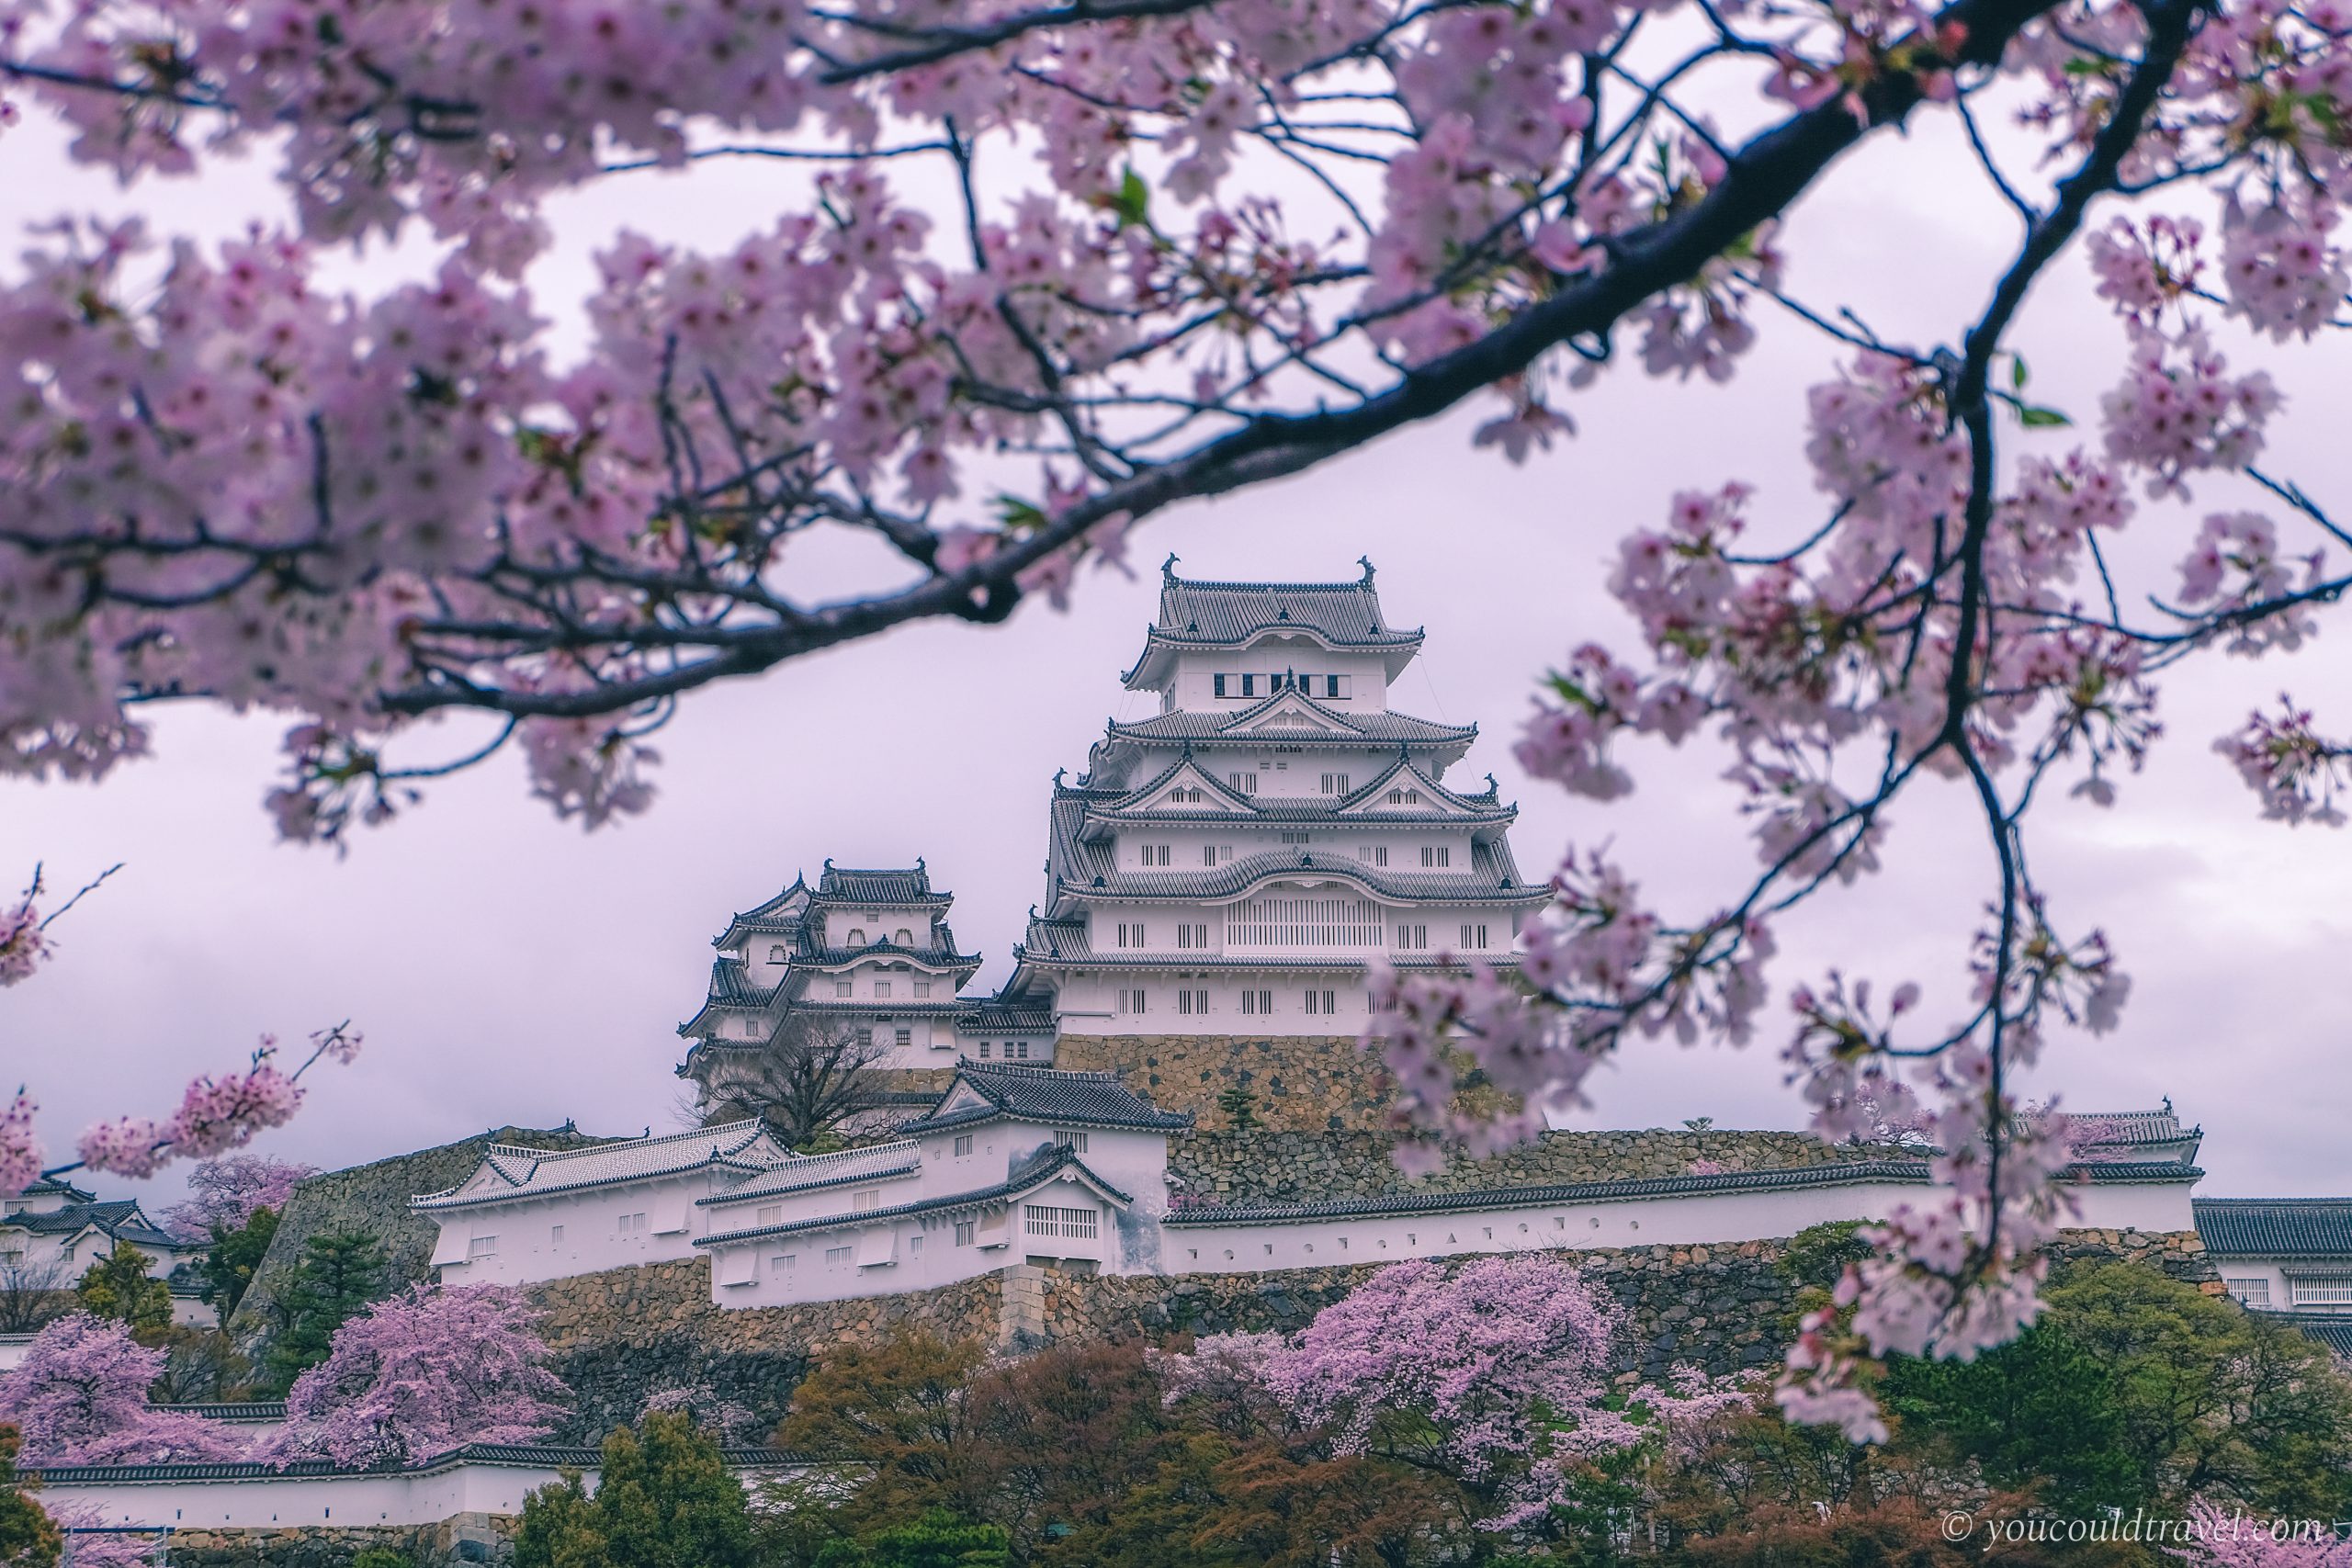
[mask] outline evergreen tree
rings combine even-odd
[[[255,1208],[241,1224],[231,1227],[216,1221],[210,1226],[210,1247],[200,1267],[205,1281],[203,1300],[218,1308],[223,1323],[235,1312],[277,1234],[281,1213],[276,1208]]]
[[[1231,1130],[1238,1132],[1256,1129],[1261,1123],[1254,1111],[1255,1095],[1245,1086],[1237,1082],[1219,1092],[1216,1103],[1227,1117]]]
[[[831,1542],[816,1559],[814,1568],[1009,1568],[1012,1562],[1008,1532],[994,1524],[964,1522],[944,1510],[931,1510],[915,1522],[878,1531],[858,1540]]]
[[[729,1472],[717,1443],[683,1414],[656,1414],[647,1416],[640,1432],[621,1427],[605,1438],[600,1483],[592,1498],[575,1473],[526,1496],[515,1544],[514,1568],[749,1568],[757,1561],[752,1523],[743,1488]]]
[[[166,1329],[173,1320],[170,1292],[163,1281],[149,1276],[153,1261],[137,1248],[119,1241],[109,1254],[85,1272],[75,1288],[79,1309],[99,1318],[124,1323],[135,1331]]]
[[[331,1232],[307,1238],[302,1255],[279,1290],[277,1305],[284,1325],[270,1344],[266,1359],[266,1387],[282,1395],[302,1371],[327,1359],[335,1330],[379,1292],[384,1268],[383,1249],[375,1236],[360,1232]]]
[[[1906,1433],[1917,1440],[1946,1443],[1957,1456],[1974,1462],[1992,1484],[2015,1491],[2041,1484],[2043,1501],[2069,1514],[2132,1504],[2149,1497],[2152,1474],[2125,1447],[2124,1408],[2105,1358],[2092,1353],[2056,1323],[2046,1319],[2017,1339],[1970,1362],[1898,1358],[1891,1359],[1882,1398],[1886,1408],[1905,1418]]]

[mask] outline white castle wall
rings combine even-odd
[[[1918,1206],[1931,1200],[1935,1190],[1915,1183],[1878,1180],[1829,1187],[1663,1196],[1591,1203],[1530,1205],[1505,1203],[1462,1212],[1220,1224],[1208,1215],[1165,1227],[1166,1273],[1233,1273],[1546,1248],[1712,1245],[1787,1237],[1817,1224],[1883,1218],[1902,1204]],[[2172,1233],[2194,1229],[2187,1183],[2079,1187],[2080,1211],[2069,1227]]]
[[[124,1466],[121,1478],[100,1479],[85,1469],[44,1475],[40,1498],[51,1512],[77,1506],[93,1510],[89,1523],[151,1529],[408,1526],[437,1524],[460,1514],[520,1515],[525,1495],[560,1478],[556,1460],[544,1462],[468,1461],[387,1473],[282,1474],[260,1466]],[[778,1463],[730,1467],[749,1485],[806,1472],[806,1465]],[[593,1451],[567,1452],[563,1461],[581,1469],[592,1492],[600,1476]]]
[[[695,1201],[720,1189],[707,1174],[628,1183],[529,1200],[435,1212],[442,1235],[432,1259],[449,1283],[512,1285],[694,1256],[692,1241],[706,1231]],[[495,1253],[475,1256],[471,1246],[480,1237],[496,1238]],[[623,1215],[646,1214],[645,1230],[623,1229]]]

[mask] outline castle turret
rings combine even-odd
[[[909,869],[842,870],[828,861],[813,888],[800,878],[763,904],[736,915],[713,942],[718,949],[705,1003],[678,1031],[695,1042],[679,1071],[697,1082],[707,1100],[735,1061],[758,1054],[795,1016],[835,1021],[884,1050],[870,1065],[889,1069],[952,1068],[956,1063],[957,994],[981,963],[979,954],[958,952],[948,919],[953,896],[933,890],[922,862]]]
[[[1368,561],[1359,580],[1330,583],[1193,581],[1176,576],[1171,557],[1145,649],[1123,680],[1159,697],[1158,715],[1108,727],[1076,783],[1057,778],[1050,807],[1046,897],[1031,920],[1004,997],[1052,1010],[1066,1066],[1077,1037],[1187,1034],[1351,1039],[1369,1017],[1367,974],[1373,964],[1429,964],[1446,953],[1510,965],[1519,920],[1547,900],[1548,888],[1521,877],[1507,839],[1517,810],[1498,798],[1493,780],[1466,793],[1444,782],[1477,730],[1414,716],[1391,706],[1392,687],[1421,649],[1423,632],[1394,626],[1384,614]]]

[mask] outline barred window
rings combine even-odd
[[[1024,1231],[1027,1235],[1093,1240],[1098,1235],[1098,1217],[1095,1210],[1037,1204],[1023,1204]]]
[[[1374,947],[1382,942],[1382,913],[1379,907],[1363,898],[1317,897],[1263,897],[1246,899],[1226,908],[1225,937],[1227,947]]]

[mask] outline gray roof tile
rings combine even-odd
[[[1008,1116],[1047,1124],[1171,1131],[1191,1126],[1191,1114],[1163,1111],[1130,1091],[1115,1076],[1108,1073],[1067,1071],[1043,1066],[966,1061],[958,1064],[957,1079],[972,1088],[987,1104],[938,1111],[905,1124],[900,1130],[910,1135]]]
[[[825,863],[816,892],[820,900],[840,904],[918,905],[943,905],[952,901],[948,895],[933,891],[925,866],[920,860],[913,868],[856,869],[836,868],[829,859]]]
[[[2196,1225],[2207,1252],[2217,1255],[2352,1258],[2352,1198],[2236,1199],[2199,1198],[2192,1201]]]
[[[471,1193],[464,1190],[481,1167],[455,1188],[410,1199],[411,1209],[437,1210],[529,1198],[717,1168],[755,1175],[785,1158],[758,1122],[748,1120],[675,1134],[618,1140],[557,1152],[492,1143],[482,1161],[501,1180]]]

